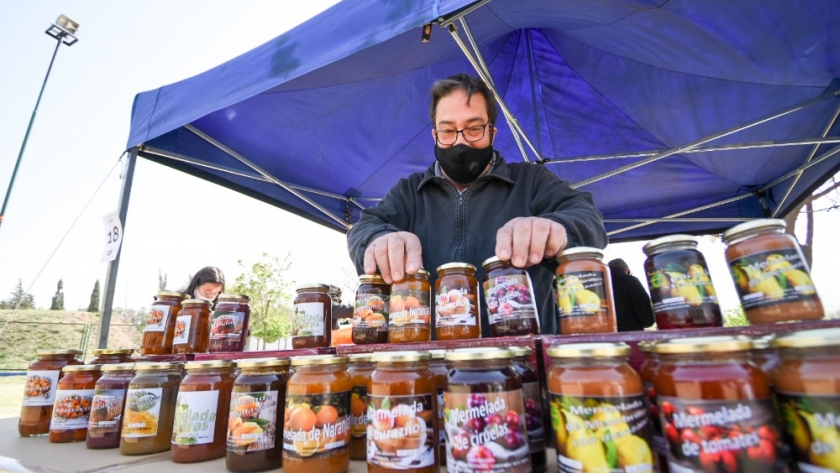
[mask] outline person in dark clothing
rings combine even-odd
[[[621,258],[612,260],[607,264],[610,268],[618,331],[622,332],[631,331],[640,331],[653,325],[655,321],[650,298],[647,292],[639,280],[632,275],[626,262]]]

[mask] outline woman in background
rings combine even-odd
[[[190,298],[209,300],[215,305],[218,295],[224,292],[225,286],[225,280],[223,272],[219,268],[213,267],[204,267],[195,274],[186,288],[180,291],[184,293]]]

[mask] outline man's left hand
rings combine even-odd
[[[548,219],[537,217],[518,217],[511,220],[498,230],[495,254],[501,260],[505,261],[510,260],[515,267],[522,268],[540,263],[544,259],[554,257],[567,246],[567,234],[563,225]]]

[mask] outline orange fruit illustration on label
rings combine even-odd
[[[257,424],[253,422],[245,422],[238,425],[236,429],[232,431],[231,436],[232,442],[239,446],[246,446],[258,440],[263,432],[263,429]]]
[[[315,427],[317,420],[316,414],[312,410],[307,407],[299,407],[294,410],[289,419],[290,425],[293,430],[308,431]]]
[[[365,402],[360,398],[359,394],[353,392],[351,399],[351,415],[358,417],[364,415],[366,408]]]
[[[391,298],[390,303],[390,311],[394,312],[397,311],[401,311],[405,309],[406,305],[406,300],[404,300],[402,296],[396,295]]]
[[[315,426],[319,428],[327,424],[335,424],[338,419],[338,411],[332,406],[326,405],[321,407],[316,416],[316,422]]]
[[[417,308],[420,306],[420,302],[418,298],[414,296],[408,296],[405,300],[405,308],[409,309],[413,308]]]

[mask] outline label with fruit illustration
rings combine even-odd
[[[126,407],[125,409],[121,436],[127,438],[150,437],[156,436],[158,430],[158,426],[163,388],[138,388],[134,389],[128,389],[126,396]]]
[[[777,393],[780,419],[786,444],[791,450],[801,472],[808,473],[824,473],[840,471],[840,396],[809,395],[805,394]]]
[[[395,395],[389,396],[369,395],[368,400],[368,462],[383,468],[399,470],[429,467],[435,464],[435,455],[434,428],[436,420],[434,413],[432,394],[417,396],[403,396]]]
[[[523,389],[525,413],[525,420],[531,453],[541,452],[545,450],[545,430],[543,424],[543,414],[541,388],[538,382],[524,382]]]
[[[610,301],[606,299],[605,280],[605,274],[601,271],[583,271],[579,272],[570,272],[558,275],[555,280],[556,286],[556,295],[560,317],[581,316],[588,316],[597,314],[601,311],[608,311],[608,305]]]
[[[219,391],[183,391],[178,392],[171,443],[178,445],[194,445],[214,442],[214,437],[219,395]]]
[[[287,393],[283,437],[284,457],[300,459],[321,457],[335,450],[348,448],[349,444],[351,426],[350,405],[351,391],[332,393],[299,395]]]
[[[455,285],[448,287],[442,284],[440,289],[440,293],[436,294],[435,299],[436,327],[463,326],[474,326],[478,324],[477,286],[473,287],[468,285]]]
[[[550,393],[550,415],[555,437],[558,473],[577,473],[595,471],[614,473],[629,472],[653,472],[653,456],[649,441],[650,432],[648,412],[645,408],[643,395],[620,397],[600,397],[592,396],[580,397],[566,396],[556,393]]]
[[[150,307],[149,312],[143,332],[164,332],[166,328],[167,323],[170,313],[171,306],[167,305],[158,305],[154,304]]]
[[[120,425],[125,396],[125,389],[95,389],[93,398],[89,424],[88,428],[96,428],[103,429],[102,432],[109,433],[115,433],[119,432]]]
[[[366,435],[368,421],[367,412],[367,405],[368,399],[366,386],[352,386],[350,405],[351,415],[351,436],[354,438],[363,439]]]
[[[292,323],[292,337],[325,336],[324,304],[320,302],[307,302],[303,303],[294,304]]]
[[[56,388],[60,374],[60,370],[32,370],[27,371],[22,406],[51,406],[54,404]]]
[[[244,452],[260,451],[274,448],[276,437],[276,420],[279,395],[277,391],[268,391],[264,392],[232,392],[227,434],[227,447],[229,451]]]
[[[525,473],[531,471],[531,459],[526,426],[522,390],[489,393],[444,393],[445,413],[445,426],[447,438],[447,470],[454,472],[486,471],[493,472]]]
[[[648,280],[655,312],[659,313],[665,311],[711,305],[716,307],[718,303],[715,291],[707,269],[705,265],[696,260],[686,262],[671,261],[646,273]]]
[[[222,339],[234,342],[239,341],[241,337],[244,324],[245,312],[227,311],[214,311],[212,315],[212,321],[210,335],[210,339]]]
[[[389,327],[397,327],[416,325],[426,327],[430,327],[431,321],[431,308],[429,307],[430,293],[426,291],[418,291],[404,291],[392,293],[389,303]]]
[[[189,341],[190,328],[192,319],[192,315],[185,315],[183,316],[177,316],[176,319],[173,341],[173,345],[184,344],[188,343]]]
[[[670,471],[677,473],[709,472],[714,473],[723,470],[729,472],[783,472],[783,462],[779,461],[776,446],[779,435],[774,419],[771,399],[727,401],[688,400],[659,395],[658,400],[661,424],[668,447],[667,454]]]
[[[360,328],[376,328],[382,331],[387,331],[388,325],[388,316],[389,296],[385,295],[377,295],[358,293],[356,294],[355,309],[353,320],[353,326]]]
[[[485,298],[487,305],[489,323],[492,325],[500,322],[518,319],[531,319],[537,317],[537,310],[534,302],[535,300],[529,274],[520,275],[507,275],[489,279],[483,283]]]
[[[49,429],[54,430],[86,429],[88,425],[89,421],[94,393],[94,389],[86,389],[82,390],[57,390],[55,397],[55,402]]]
[[[812,300],[818,297],[806,265],[800,252],[795,249],[777,249],[766,252],[754,254],[728,262],[743,308],[748,309],[784,302],[790,302]]]

